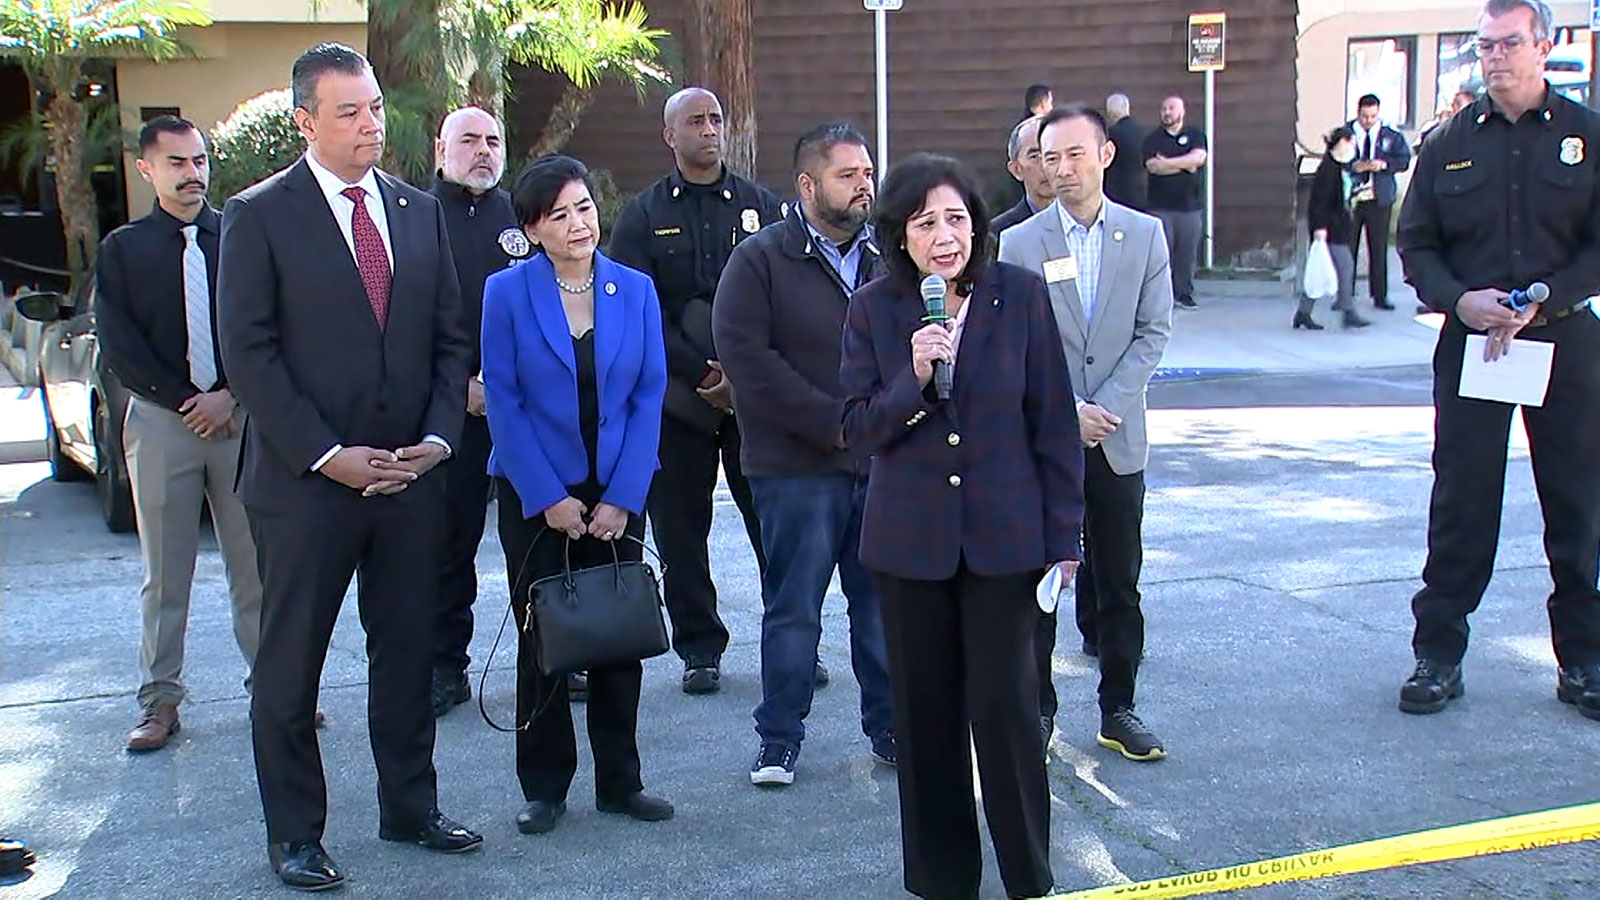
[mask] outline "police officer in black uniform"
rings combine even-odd
[[[1447,315],[1434,355],[1436,434],[1425,585],[1413,599],[1416,668],[1401,690],[1400,709],[1411,713],[1437,712],[1462,693],[1461,661],[1468,641],[1468,615],[1476,609],[1491,577],[1500,521],[1512,405],[1458,396],[1468,334],[1486,335],[1485,358],[1505,355],[1513,338],[1554,343],[1554,361],[1544,404],[1523,409],[1545,528],[1545,545],[1555,588],[1547,603],[1558,666],[1558,697],[1591,718],[1600,719],[1600,593],[1596,587],[1600,553],[1600,325],[1586,299],[1600,291],[1600,115],[1552,91],[1544,78],[1544,61],[1551,48],[1552,12],[1542,0],[1489,0],[1480,15],[1477,42],[1488,93],[1450,119],[1425,144],[1400,218],[1399,247],[1407,279],[1428,306]],[[1549,285],[1548,301],[1516,311],[1522,298],[1507,294],[1537,281]]]
[[[761,569],[766,569],[750,490],[739,466],[740,438],[732,407],[732,390],[718,362],[711,335],[711,306],[720,275],[735,245],[783,216],[778,196],[729,170],[724,163],[723,113],[716,95],[702,88],[688,88],[671,96],[664,109],[664,140],[675,156],[676,169],[629,202],[614,225],[608,252],[613,259],[652,275],[661,301],[669,377],[664,403],[659,470],[646,503],[654,537],[665,566],[664,598],[672,622],[674,647],[684,662],[683,691],[710,694],[720,687],[720,659],[729,635],[717,612],[716,593],[710,574],[707,548],[719,458]]]
[[[504,141],[496,118],[483,110],[467,106],[446,116],[435,144],[437,179],[432,191],[443,207],[449,241],[460,285],[466,330],[473,342],[472,372],[478,373],[483,289],[487,276],[530,254],[531,247],[515,216],[509,194],[498,186],[504,171]],[[480,374],[469,379],[466,420],[456,452],[447,463],[447,505],[446,544],[441,563],[431,702],[436,717],[471,698],[466,672],[473,629],[472,606],[477,594],[475,559],[483,534],[490,491],[487,465],[492,443],[484,408],[484,390]]]

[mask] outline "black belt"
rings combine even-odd
[[[1541,312],[1532,319],[1526,327],[1531,328],[1536,328],[1555,323],[1579,312],[1588,310],[1592,298],[1585,298],[1584,300],[1548,314]]]

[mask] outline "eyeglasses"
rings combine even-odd
[[[1478,36],[1474,43],[1477,55],[1481,57],[1488,57],[1494,54],[1496,49],[1502,50],[1508,56],[1514,54],[1531,43],[1530,39],[1523,35],[1513,35],[1497,40]]]

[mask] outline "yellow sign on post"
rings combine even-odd
[[[1221,12],[1191,14],[1188,18],[1188,70],[1192,72],[1219,71],[1225,69],[1225,36],[1226,14]]]

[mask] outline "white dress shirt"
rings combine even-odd
[[[351,255],[352,262],[358,265],[353,230],[354,202],[341,192],[350,187],[359,187],[366,191],[362,201],[384,244],[385,253],[392,275],[394,268],[394,253],[385,210],[374,169],[369,168],[357,182],[348,183],[321,164],[309,150],[304,156],[307,165],[327,201]],[[312,472],[318,471],[345,447],[341,444],[335,444],[310,467]],[[428,434],[422,440],[440,445],[445,451],[446,459],[454,453],[448,442],[438,435]]]

